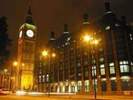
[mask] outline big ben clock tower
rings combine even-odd
[[[35,61],[35,52],[36,38],[37,30],[36,26],[35,26],[33,21],[32,18],[31,8],[29,7],[27,16],[25,20],[25,23],[20,27],[19,31],[18,48],[18,63],[17,72],[16,85],[17,89],[26,90],[31,90],[33,86],[34,71]]]

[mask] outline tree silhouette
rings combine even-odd
[[[7,28],[8,26],[6,20],[7,20],[5,16],[1,16],[3,17],[0,17],[0,68],[1,70],[8,59],[10,54],[10,48],[9,48],[11,44],[11,40],[10,40],[8,35],[7,32]]]

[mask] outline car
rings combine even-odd
[[[0,89],[0,95],[7,95],[11,94],[11,91],[2,89]]]

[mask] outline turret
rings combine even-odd
[[[29,6],[26,19],[25,18],[25,22],[29,24],[33,24],[34,26],[34,23],[32,17],[31,7]]]

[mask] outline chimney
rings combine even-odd
[[[126,17],[125,16],[121,16],[121,20],[122,24],[126,25],[127,21]]]
[[[83,24],[89,24],[88,14],[86,12],[83,16]]]
[[[107,12],[111,11],[110,6],[110,2],[105,2],[105,12]]]
[[[68,31],[68,25],[66,24],[64,24],[64,32],[62,33],[66,34],[70,33]]]
[[[52,32],[50,34],[50,40],[55,40],[55,34],[56,33]]]

